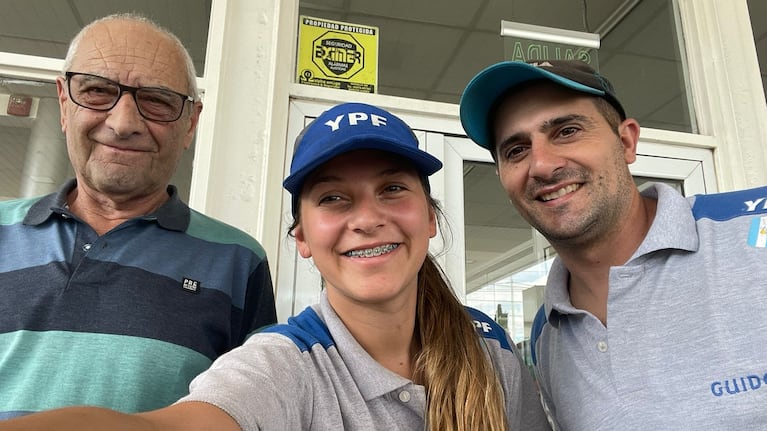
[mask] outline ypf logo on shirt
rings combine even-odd
[[[755,247],[763,248],[767,248],[767,216],[763,216],[761,217],[756,217],[752,219],[751,226],[749,232],[748,240],[748,244]]]

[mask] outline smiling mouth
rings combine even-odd
[[[539,199],[545,202],[558,198],[574,191],[578,190],[582,186],[579,184],[571,184],[556,191],[551,193],[545,194],[540,196]]]
[[[387,244],[367,249],[353,250],[343,254],[348,257],[366,258],[374,257],[389,253],[395,249],[399,247],[399,244]]]
[[[112,150],[122,152],[126,152],[143,153],[150,152],[146,150],[138,148],[126,147],[119,146],[113,145],[104,145],[107,147]]]

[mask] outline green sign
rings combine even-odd
[[[598,49],[600,45],[599,34],[581,32],[506,21],[502,21],[501,31],[504,41],[504,59],[514,61],[559,60],[580,60],[589,64],[598,71]]]

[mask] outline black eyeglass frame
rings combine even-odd
[[[79,72],[68,71],[64,73],[67,81],[67,88],[70,100],[79,106],[96,111],[105,112],[114,108],[125,93],[127,92],[131,94],[133,98],[139,113],[145,119],[150,121],[168,123],[177,121],[182,116],[187,102],[193,103],[195,101],[194,97],[165,88],[157,87],[136,87],[125,85],[113,80],[94,74]],[[71,84],[72,80],[71,78],[78,75],[81,75],[100,79],[114,85],[119,88],[119,95],[115,99],[111,106],[107,108],[96,108],[84,105],[76,100],[72,95]],[[142,110],[139,102],[137,98],[137,92],[140,90],[159,90],[177,95],[182,99],[182,105],[177,117],[169,120],[165,120],[148,117]]]

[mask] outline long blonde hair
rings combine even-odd
[[[416,356],[413,377],[414,381],[425,386],[427,396],[426,421],[428,429],[464,431],[474,430],[504,431],[508,429],[503,391],[497,374],[484,348],[471,317],[454,293],[443,271],[432,256],[428,254],[418,274],[418,293],[416,317],[416,333],[421,349]],[[425,191],[432,207],[438,215],[442,215],[438,203],[428,194],[428,183],[425,183]]]

